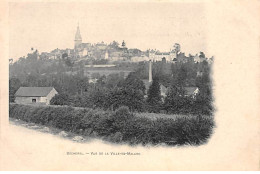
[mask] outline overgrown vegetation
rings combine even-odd
[[[76,108],[64,106],[63,107],[27,105],[9,104],[9,116],[13,118],[20,119],[24,121],[53,127],[82,135],[98,137],[111,142],[116,142],[127,143],[133,145],[140,144],[145,145],[150,144],[154,145],[158,144],[177,145],[182,145],[186,144],[193,145],[198,145],[206,143],[213,130],[214,124],[212,117],[197,116],[181,117],[174,117],[174,119],[168,118],[161,118],[151,119],[141,116],[137,116],[129,111],[128,107],[121,107],[115,111],[105,111],[97,109],[82,108]]]
[[[117,66],[117,68],[125,69],[127,67],[131,67],[136,70],[129,74],[125,79],[123,74],[111,74],[106,76],[94,75],[97,79],[96,83],[89,83],[89,78],[84,73],[84,67],[80,64],[73,64],[74,74],[68,74],[67,72],[71,68],[62,60],[42,60],[32,59],[28,58],[20,60],[10,65],[9,96],[10,103],[14,101],[14,95],[20,86],[52,86],[60,93],[52,99],[51,104],[56,105],[66,105],[76,107],[87,107],[95,109],[100,108],[105,110],[109,109],[113,111],[122,106],[127,106],[132,112],[147,112],[175,114],[201,114],[212,115],[213,110],[212,85],[210,76],[211,70],[211,66],[207,62],[195,63],[192,61],[184,63],[178,63],[174,64],[161,61],[153,62],[153,83],[147,91],[143,80],[148,78],[148,62],[134,63],[125,63]],[[196,98],[183,95],[185,86],[195,86],[199,88],[199,93]],[[164,85],[168,89],[165,98],[161,97],[160,85]]]

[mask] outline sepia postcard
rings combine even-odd
[[[260,0],[246,1],[232,1],[151,0],[117,1],[89,0],[48,1],[40,0],[2,0],[0,7],[1,74],[0,143],[0,170],[5,171],[198,171],[230,170],[255,171],[260,170],[260,29]]]

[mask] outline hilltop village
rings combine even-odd
[[[74,48],[61,49],[57,48],[49,52],[42,52],[40,53],[37,49],[31,48],[30,53],[28,53],[27,57],[21,57],[20,60],[29,59],[39,60],[48,62],[49,61],[55,62],[60,61],[64,61],[67,66],[71,67],[72,72],[68,71],[67,73],[76,73],[78,68],[83,68],[84,74],[88,76],[89,82],[93,82],[98,79],[96,78],[97,74],[101,75],[107,75],[115,73],[123,73],[125,77],[131,72],[135,70],[135,63],[146,63],[146,65],[149,61],[156,62],[160,62],[166,65],[165,70],[170,69],[170,64],[174,64],[178,63],[181,64],[190,62],[191,63],[198,63],[207,62],[208,64],[212,64],[214,57],[207,58],[203,52],[193,55],[186,56],[185,53],[181,52],[181,45],[176,42],[168,52],[162,52],[158,50],[154,49],[149,49],[145,51],[142,51],[136,48],[128,48],[124,39],[121,44],[115,41],[109,44],[102,42],[94,44],[82,42],[82,39],[79,26],[77,26],[74,42]],[[10,64],[13,64],[13,59],[10,59]],[[201,74],[200,70],[195,73]],[[145,74],[146,78],[149,77]],[[147,70],[148,64],[146,68]]]
[[[211,105],[212,95],[210,72],[214,57],[209,58],[202,52],[195,55],[186,56],[181,50],[181,45],[176,42],[168,52],[161,52],[155,49],[150,49],[143,51],[136,48],[128,48],[125,40],[120,44],[115,41],[109,44],[102,42],[96,44],[86,43],[82,42],[82,39],[79,26],[78,26],[75,36],[73,49],[55,49],[49,53],[45,52],[40,53],[37,49],[32,48],[30,53],[26,57],[22,57],[14,63],[11,58],[9,68],[10,78],[9,82],[10,86],[9,92],[10,102],[17,101],[17,90],[21,100],[18,102],[24,102],[24,95],[30,93],[31,90],[40,91],[44,91],[45,88],[37,88],[40,87],[48,87],[46,89],[56,91],[49,100],[44,104],[66,105],[95,108],[110,109],[114,110],[121,106],[128,106],[132,111],[177,113],[182,112],[201,112],[205,114],[210,114],[212,109]],[[198,105],[203,105],[202,110],[197,110]],[[37,103],[36,98],[32,101]]]
[[[176,42],[168,52],[162,52],[158,50],[154,49],[149,49],[145,51],[141,51],[140,49],[136,48],[128,48],[124,39],[121,44],[115,41],[109,44],[102,42],[94,44],[82,42],[82,39],[79,26],[78,27],[75,35],[74,44],[74,48],[61,49],[57,48],[48,53],[49,52],[45,52],[39,53],[39,51],[32,48],[31,50],[31,54],[35,53],[37,55],[37,59],[61,59],[65,56],[77,62],[82,61],[87,61],[86,65],[87,64],[95,63],[95,60],[105,60],[101,63],[108,62],[124,61],[127,62],[139,62],[152,60],[153,61],[162,61],[163,58],[168,62],[174,63],[179,62],[186,63],[184,62],[192,61],[196,63],[201,63],[199,62],[207,61],[210,65],[213,61],[213,57],[207,58],[203,52],[201,52],[195,55],[191,55],[187,56],[181,50],[180,44],[177,43]]]

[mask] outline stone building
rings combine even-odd
[[[15,94],[15,103],[20,104],[37,104],[48,105],[50,104],[50,100],[57,94],[58,94],[54,87],[20,87]]]
[[[165,58],[167,62],[173,61],[174,58],[176,58],[176,54],[177,55],[175,51],[176,50],[170,50],[170,52],[161,52],[151,49],[153,50],[149,50],[149,59],[151,59],[153,61],[161,61],[163,57],[164,58]]]

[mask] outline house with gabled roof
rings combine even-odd
[[[184,96],[188,97],[189,96],[193,98],[197,97],[196,96],[199,92],[199,88],[197,87],[184,87],[185,92]]]
[[[199,92],[199,88],[195,86],[186,86],[188,87],[183,87],[184,91],[184,94],[179,96],[186,97],[193,97],[191,98],[195,99]],[[146,95],[147,93],[149,88],[152,83],[152,62],[150,59],[149,64],[149,80],[142,80],[145,86],[146,91]],[[159,83],[160,85],[160,89],[161,95],[164,99],[166,97],[167,93],[168,87],[165,86],[160,83]],[[147,97],[147,95],[144,96]]]
[[[20,87],[15,94],[15,103],[20,104],[37,104],[48,105],[50,104],[50,100],[57,94],[58,94],[54,87]]]

